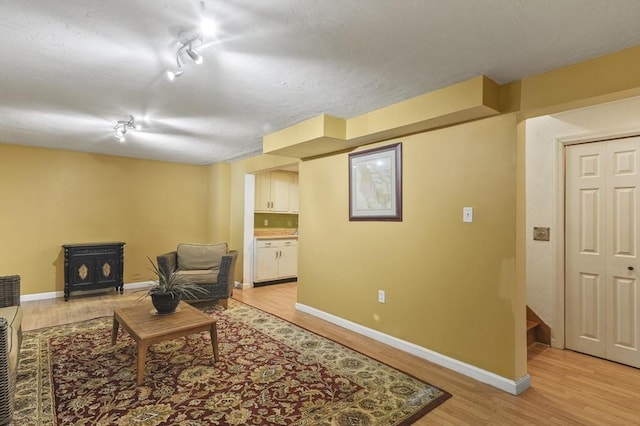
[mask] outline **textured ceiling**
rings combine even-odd
[[[0,142],[198,164],[229,161],[261,153],[262,136],[322,113],[348,118],[483,74],[501,84],[640,44],[640,0],[317,0],[246,0],[212,1],[178,0],[0,0]],[[174,66],[179,33],[197,26],[203,17],[217,22],[217,35],[205,38],[202,48],[203,64],[185,63],[184,74],[171,83],[164,72]],[[117,120],[126,120],[131,113],[142,123],[142,130],[128,133],[124,144],[115,139],[113,129]]]

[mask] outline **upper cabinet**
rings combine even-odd
[[[298,173],[285,171],[272,171],[255,175],[255,206],[254,210],[257,212],[282,213],[298,213]]]
[[[289,187],[289,209],[290,213],[298,213],[298,180],[299,176],[298,173],[292,173],[292,181]]]

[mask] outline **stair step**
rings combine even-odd
[[[533,321],[527,320],[527,331],[533,329],[539,325],[539,323],[535,321]]]

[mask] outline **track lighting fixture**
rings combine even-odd
[[[126,134],[128,130],[140,130],[140,125],[135,123],[135,119],[131,114],[128,121],[121,120],[117,122],[116,126],[114,127],[115,137],[121,142],[125,141],[124,135]]]
[[[168,78],[172,81],[176,78],[183,74],[183,62],[186,56],[188,58],[196,64],[201,64],[203,61],[203,57],[196,49],[196,47],[202,45],[203,41],[203,35],[199,33],[192,33],[188,34],[182,32],[179,37],[181,45],[176,53],[176,68],[173,70],[168,70],[167,73]]]
[[[187,47],[186,52],[191,59],[197,64],[201,64],[203,62],[203,58],[197,51],[193,49],[191,44],[189,44],[188,49]]]
[[[182,69],[181,64],[177,64],[180,66],[174,70],[169,70],[167,71],[167,75],[170,81],[172,81],[177,77],[181,76],[183,74],[183,70]]]

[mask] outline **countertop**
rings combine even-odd
[[[293,228],[254,228],[254,238],[257,240],[288,239],[298,239],[297,229]]]

